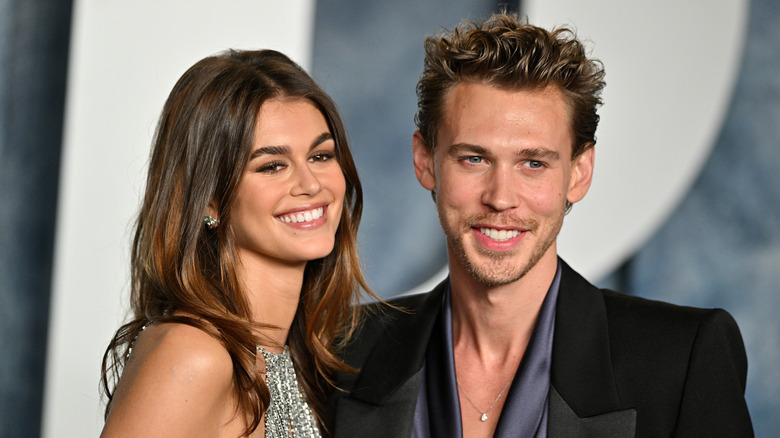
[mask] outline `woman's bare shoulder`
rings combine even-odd
[[[149,326],[139,334],[128,362],[126,371],[132,372],[135,367],[148,372],[148,368],[155,368],[168,374],[173,381],[186,376],[186,381],[194,381],[198,373],[208,373],[208,382],[215,383],[222,381],[229,383],[232,379],[232,361],[228,352],[220,340],[205,331],[190,325],[179,323],[157,323]],[[187,376],[182,371],[190,371]]]
[[[103,436],[216,436],[235,411],[233,388],[233,365],[230,355],[220,341],[199,328],[179,323],[157,323],[149,326],[139,334],[115,392]]]

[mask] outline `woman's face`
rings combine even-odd
[[[236,202],[231,213],[237,247],[242,264],[267,263],[303,264],[307,261],[324,257],[332,251],[344,201],[346,182],[336,155],[336,146],[324,116],[310,101],[303,99],[272,99],[262,104],[257,119],[254,142],[248,164],[239,184]]]

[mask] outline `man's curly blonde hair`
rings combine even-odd
[[[415,122],[429,149],[435,146],[438,127],[448,93],[460,82],[480,83],[508,89],[541,90],[549,86],[556,87],[567,102],[571,116],[573,142],[572,157],[576,157],[595,144],[595,133],[599,120],[597,109],[602,103],[600,96],[605,83],[603,66],[599,60],[588,58],[584,47],[572,29],[563,26],[550,31],[529,24],[512,13],[495,14],[482,23],[465,21],[450,31],[426,38],[424,68],[417,86],[418,106]]]

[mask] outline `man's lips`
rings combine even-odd
[[[513,238],[518,236],[522,231],[517,229],[502,229],[487,227],[473,227],[481,233],[485,235],[491,239],[497,241],[506,241]]]
[[[529,231],[521,228],[498,228],[482,225],[478,225],[471,228],[475,238],[483,248],[493,251],[497,251],[501,252],[511,250],[517,246],[524,238]]]
[[[500,242],[510,240],[531,230],[533,224],[526,225],[525,223],[519,222],[506,223],[502,224],[491,223],[487,221],[472,221],[470,228],[474,231],[486,236],[492,240]]]

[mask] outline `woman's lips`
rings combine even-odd
[[[277,216],[274,217],[281,222],[290,223],[305,223],[314,221],[323,217],[325,207],[321,206],[313,209],[289,213]]]

